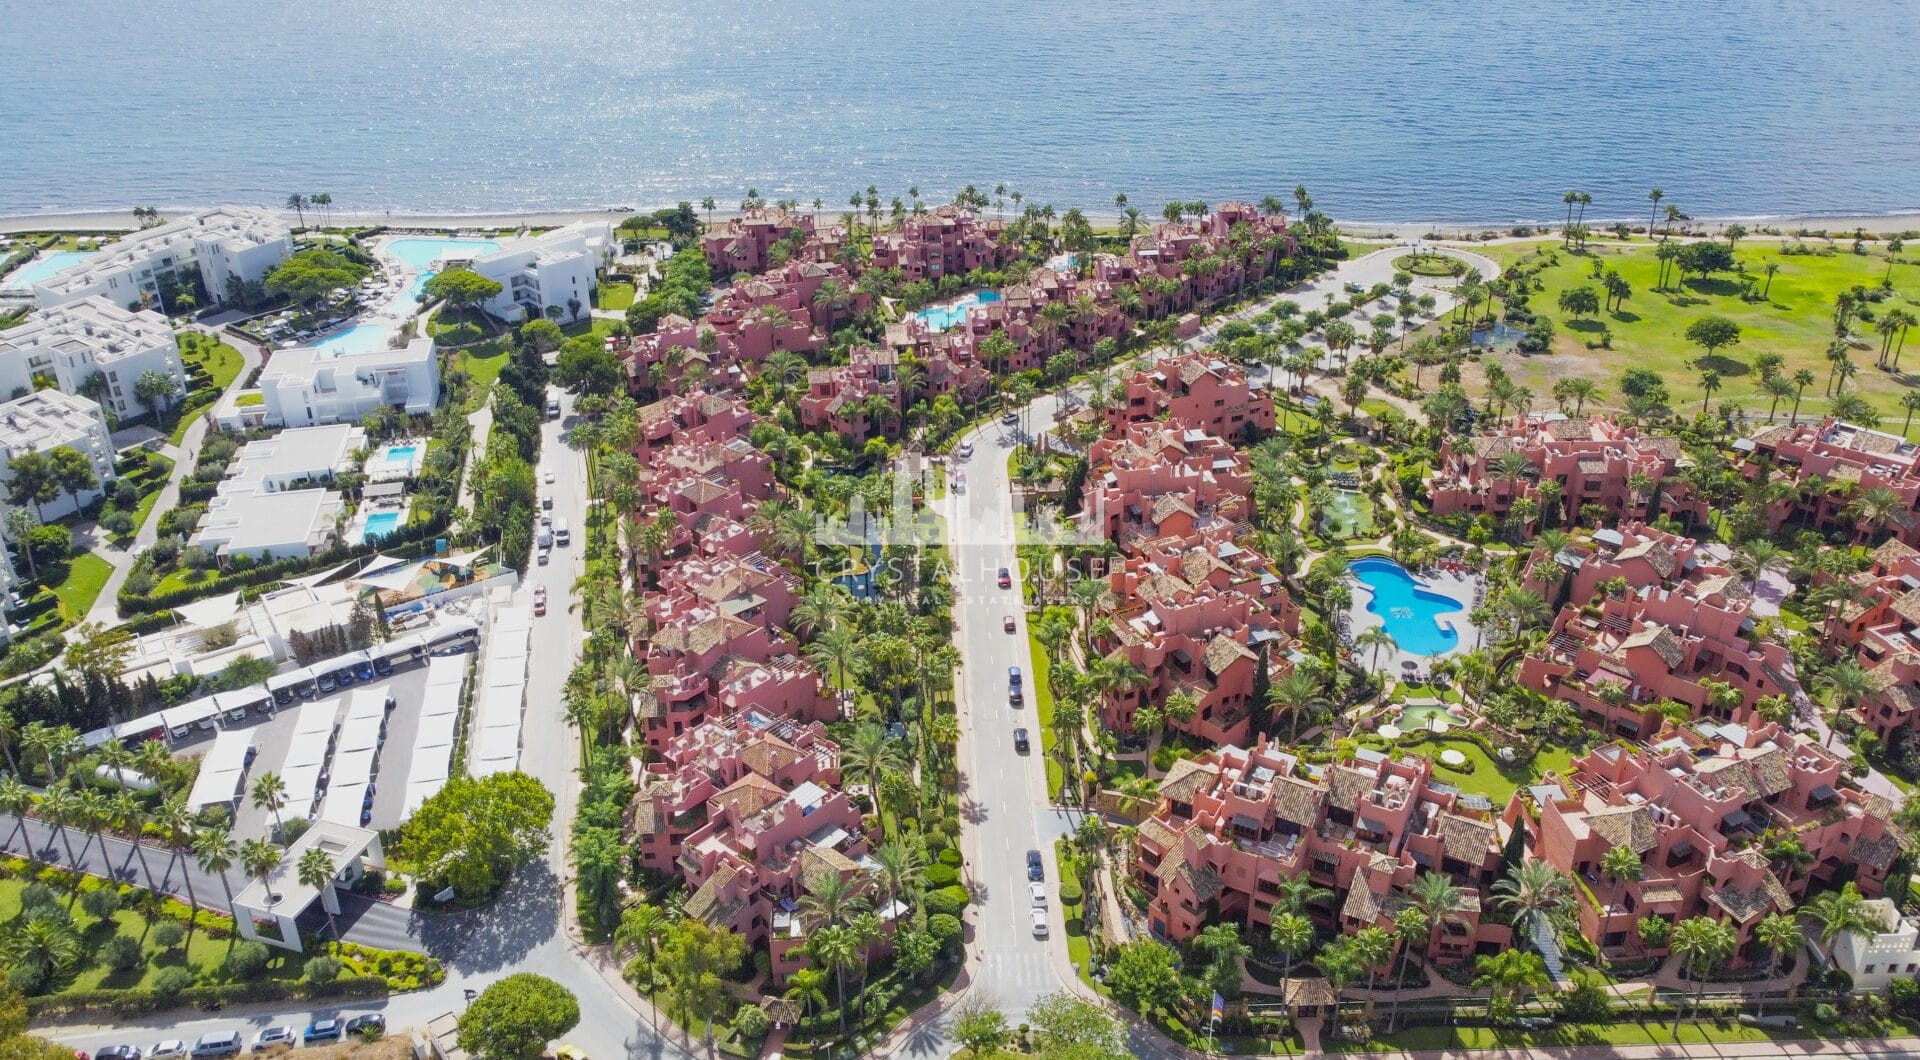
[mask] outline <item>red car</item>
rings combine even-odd
[[[547,588],[544,584],[535,587],[534,598],[534,612],[537,616],[546,614],[548,598]]]
[[[1005,632],[1011,634],[1016,631],[1016,626],[1014,617],[1010,615],[1004,618],[1003,623],[1003,628]]]
[[[1003,567],[998,570],[998,586],[1002,589],[1007,589],[1011,587],[1011,578],[1008,568]]]

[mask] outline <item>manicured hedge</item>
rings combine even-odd
[[[211,1003],[234,1004],[341,998],[380,998],[390,994],[386,981],[378,977],[350,977],[323,984],[289,980],[273,980],[190,987],[167,999],[151,989],[98,990],[38,996],[26,999],[30,1017],[61,1016],[121,1017],[142,1015],[165,1009],[183,1009]]]

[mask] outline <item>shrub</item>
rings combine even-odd
[[[317,956],[306,961],[303,970],[303,978],[308,982],[318,984],[328,983],[338,978],[342,971],[342,964],[338,959],[328,956]]]
[[[20,903],[23,911],[31,919],[34,910],[44,907],[60,907],[61,900],[54,890],[45,883],[36,882],[27,885],[21,892]]]
[[[936,889],[950,886],[959,882],[959,871],[955,867],[944,864],[936,864],[928,867],[926,871],[926,880],[928,887]]]
[[[943,948],[948,947],[957,942],[962,937],[962,926],[957,916],[942,913],[931,915],[928,920],[928,931],[940,944]]]
[[[957,868],[962,864],[962,856],[956,848],[948,847],[940,852],[937,860],[939,864]]]
[[[154,943],[164,950],[172,950],[179,946],[187,937],[187,930],[184,925],[172,920],[163,920],[153,926],[151,936]]]
[[[142,956],[142,949],[137,939],[125,934],[117,934],[102,944],[99,954],[101,961],[110,969],[117,972],[129,971],[140,963]]]
[[[229,951],[224,963],[224,970],[230,978],[245,979],[256,975],[264,969],[269,959],[269,954],[265,944],[256,941],[248,940],[235,943]]]
[[[82,894],[80,901],[82,908],[91,916],[98,920],[104,920],[114,915],[121,907],[120,897],[116,891],[103,888],[89,890]]]
[[[756,1004],[743,1003],[737,1011],[732,1023],[733,1028],[742,1039],[751,1041],[761,1038],[770,1030],[771,1020],[766,1011]]]
[[[1062,880],[1058,890],[1059,901],[1065,905],[1077,905],[1083,900],[1084,893],[1078,881],[1071,877]]]
[[[163,967],[155,976],[150,986],[154,994],[163,999],[170,999],[194,984],[194,973],[186,968],[178,966]]]
[[[965,888],[956,884],[931,891],[926,898],[927,909],[932,914],[941,914],[958,915],[970,901],[970,896]]]
[[[7,973],[6,981],[9,988],[21,994],[31,995],[38,993],[45,986],[48,975],[47,967],[37,961],[16,966]]]

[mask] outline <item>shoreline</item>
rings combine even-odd
[[[620,219],[657,208],[623,208],[601,209],[447,212],[413,211],[342,211],[328,215],[329,227],[375,227],[442,230],[554,227],[582,220]],[[1711,231],[1733,223],[1791,231],[1803,228],[1845,233],[1859,228],[1874,235],[1920,230],[1920,208],[1882,213],[1788,214],[1740,214],[1693,218],[1685,224],[1690,229]],[[1346,220],[1335,217],[1332,222],[1344,233],[1365,238],[1399,237],[1418,240],[1433,232],[1448,240],[1472,241],[1489,231],[1504,239],[1514,227],[1530,227],[1540,234],[1558,232],[1563,221],[1512,220],[1488,222],[1377,221]],[[124,232],[136,229],[130,210],[99,210],[0,215],[0,234],[27,232]],[[1610,224],[1645,225],[1647,215],[1637,219],[1592,217],[1585,222],[1599,234]],[[1116,224],[1121,216],[1113,211],[1084,211],[1095,224]],[[742,215],[739,209],[714,210],[710,219],[719,223]],[[295,212],[269,206],[293,225],[298,221]],[[163,209],[163,218],[205,207]],[[819,213],[836,221],[843,211],[824,207]],[[1158,224],[1159,215],[1143,212],[1142,221]],[[804,204],[799,212],[811,213]]]

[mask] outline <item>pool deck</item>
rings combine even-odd
[[[1420,587],[1451,597],[1462,604],[1462,611],[1443,616],[1444,620],[1452,624],[1458,635],[1455,649],[1433,656],[1413,655],[1396,647],[1380,648],[1378,671],[1398,680],[1405,672],[1401,662],[1408,660],[1415,662],[1419,672],[1425,673],[1434,661],[1472,650],[1478,641],[1479,629],[1470,619],[1477,582],[1475,576],[1442,572],[1431,575],[1408,571]],[[1384,618],[1368,610],[1373,590],[1350,573],[1347,577],[1352,591],[1352,601],[1347,610],[1350,631],[1354,637],[1368,629],[1385,627]],[[1369,649],[1354,652],[1360,665],[1372,668],[1374,652]]]

